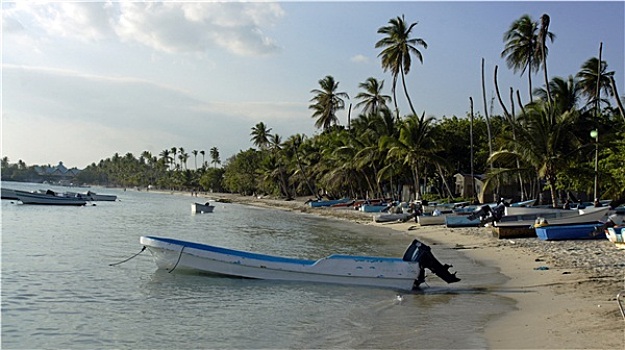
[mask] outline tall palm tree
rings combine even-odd
[[[321,89],[314,89],[310,92],[316,95],[309,101],[313,102],[308,108],[314,110],[312,117],[317,119],[314,126],[325,131],[333,125],[338,124],[338,119],[336,115],[336,111],[344,109],[345,104],[343,99],[349,99],[348,93],[342,92],[337,92],[339,83],[335,81],[332,76],[329,75],[318,81]]]
[[[548,30],[550,23],[550,18],[548,14],[543,14],[541,17],[541,23],[538,38],[538,50],[540,50],[540,57],[542,62],[545,82],[548,102],[551,103],[552,99],[547,70],[547,58],[548,50],[546,44],[547,39],[549,39],[553,42],[555,35]]]
[[[168,149],[166,149],[162,151],[161,152],[159,155],[165,164],[169,167],[169,166],[171,163],[170,150]]]
[[[205,168],[205,153],[207,153],[203,150],[202,150],[199,152],[202,156],[202,168]]]
[[[380,54],[382,67],[386,73],[389,69],[393,77],[393,83],[392,90],[397,118],[399,118],[399,111],[397,106],[396,87],[398,75],[401,75],[403,89],[413,115],[417,115],[414,108],[406,87],[405,76],[409,73],[411,66],[411,55],[413,54],[423,64],[422,52],[416,47],[420,46],[427,50],[427,44],[422,38],[411,38],[411,32],[418,22],[408,25],[405,21],[404,15],[389,20],[389,25],[379,28],[377,33],[387,35],[375,44],[376,48],[384,48]]]
[[[272,129],[267,127],[263,122],[258,122],[251,130],[253,131],[249,134],[252,136],[251,140],[255,146],[259,147],[259,149],[264,150],[269,146],[269,141],[270,133]]]
[[[611,84],[610,77],[614,76],[615,71],[607,71],[608,65],[606,61],[601,61],[601,69],[599,69],[599,59],[595,57],[589,59],[581,66],[581,70],[578,72],[577,76],[583,94],[587,99],[587,106],[594,106],[597,102],[601,92],[605,92],[608,95],[612,95],[613,91],[611,88]],[[597,88],[597,84],[599,84],[599,91]],[[608,102],[606,101],[598,101],[601,102]]]
[[[174,170],[176,167],[176,157],[178,150],[178,148],[176,147],[172,147],[171,150],[171,157]]]
[[[193,150],[192,153],[194,156],[195,170],[197,170],[197,156],[198,152],[197,150]]]
[[[380,81],[370,76],[366,81],[359,84],[359,87],[364,90],[364,91],[357,94],[355,98],[361,101],[356,104],[356,107],[363,107],[362,113],[366,114],[377,114],[380,109],[387,108],[386,104],[391,101],[391,97],[387,95],[383,95],[382,92],[384,85],[384,80]]]
[[[527,106],[525,114],[518,119],[520,124],[516,131],[516,138],[506,138],[506,146],[501,150],[496,152],[489,158],[489,162],[499,161],[505,164],[517,159],[526,166],[534,170],[538,177],[545,180],[550,189],[553,206],[557,206],[557,199],[556,186],[558,173],[567,168],[570,156],[581,145],[573,129],[578,117],[578,111],[575,109],[563,112],[544,101],[538,101]]]
[[[537,31],[537,23],[532,20],[528,14],[522,16],[511,25],[508,31],[504,33],[504,37],[505,47],[500,56],[506,59],[507,66],[515,72],[520,71],[522,76],[527,70],[529,89],[530,101],[533,101],[532,92],[532,82],[531,78],[532,72],[537,72],[540,64],[540,57],[536,55],[536,50],[538,38]]]
[[[215,168],[217,164],[221,164],[220,155],[219,151],[217,147],[212,147],[209,152],[210,152],[211,162],[214,166]]]
[[[381,140],[381,147],[388,148],[388,155],[391,160],[387,163],[387,167],[393,166],[393,160],[397,160],[410,167],[413,178],[416,195],[416,199],[421,199],[421,190],[420,185],[425,165],[429,162],[436,162],[435,157],[436,148],[433,143],[432,130],[433,117],[425,118],[425,113],[420,117],[413,115],[410,116],[402,123],[400,131],[399,138],[385,137]]]

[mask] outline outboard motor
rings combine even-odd
[[[406,261],[417,262],[419,263],[420,270],[419,275],[415,283],[415,288],[418,288],[419,285],[425,281],[425,267],[431,271],[446,282],[448,283],[452,283],[460,281],[455,272],[453,274],[449,272],[449,268],[454,266],[446,264],[442,264],[432,255],[430,247],[421,242],[416,239],[415,238],[407,249],[402,260]]]
[[[482,225],[491,222],[495,222],[500,220],[504,216],[505,212],[505,206],[504,202],[500,202],[495,208],[491,208],[489,205],[485,205],[481,206],[475,210],[467,217],[471,220],[476,220],[474,219],[479,218]]]

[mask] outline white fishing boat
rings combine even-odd
[[[82,198],[89,201],[114,201],[118,200],[116,195],[102,194],[98,194],[94,192],[90,191],[85,192],[87,193],[78,193],[77,195]]]
[[[214,210],[215,206],[210,204],[209,202],[204,203],[204,204],[195,202],[197,203],[195,203],[191,204],[191,210],[193,214],[202,213],[212,213]]]
[[[445,223],[446,218],[447,214],[434,215],[432,214],[424,214],[416,217],[417,221],[418,222],[420,226],[437,225],[444,225]]]
[[[590,208],[581,209],[574,211],[572,215],[565,214],[561,213],[558,217],[558,213],[544,213],[537,216],[535,215],[504,216],[499,220],[494,222],[493,225],[497,227],[520,227],[556,225],[571,225],[595,223],[606,219],[609,207],[588,207]]]
[[[386,214],[374,215],[373,217],[374,221],[378,223],[397,222],[405,222],[411,218],[415,216],[414,215],[410,213],[388,213],[390,214]]]
[[[169,272],[183,270],[234,277],[275,280],[354,285],[411,290],[424,282],[426,267],[448,283],[460,281],[456,276],[448,271],[451,265],[442,265],[432,254],[429,247],[415,239],[402,258],[341,255],[333,255],[317,260],[313,260],[267,255],[162,237],[142,236],[139,242],[149,250],[158,268]]]
[[[87,201],[79,197],[73,196],[68,196],[64,194],[59,194],[50,190],[43,192],[38,193],[15,190],[15,193],[19,201],[20,201],[24,204],[49,205],[81,206],[86,205]]]

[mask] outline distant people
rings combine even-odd
[[[567,199],[564,204],[563,207],[563,209],[570,209],[570,201],[571,200]]]
[[[594,207],[602,207],[602,205],[599,201],[598,198],[595,198],[594,203]]]

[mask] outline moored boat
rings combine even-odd
[[[207,202],[203,204],[201,203],[196,203],[198,202],[191,204],[191,210],[193,214],[200,213],[212,213],[214,210],[215,206],[210,204],[210,202]]]
[[[20,201],[24,204],[49,205],[83,206],[88,202],[83,199],[75,196],[67,196],[62,194],[58,194],[54,192],[49,190],[43,193],[37,193],[15,190],[15,193],[19,201]]]
[[[140,243],[149,250],[158,268],[170,271],[183,270],[235,277],[275,280],[354,285],[410,290],[420,285],[424,280],[426,267],[448,283],[460,281],[457,277],[449,272],[450,265],[442,265],[432,254],[429,247],[415,239],[402,258],[341,255],[333,255],[317,260],[312,260],[268,255],[167,238],[148,236],[141,236]]]
[[[116,195],[102,194],[98,194],[94,192],[90,191],[87,191],[87,192],[83,194],[81,193],[77,195],[79,196],[86,200],[91,201],[114,201],[118,200]]]

